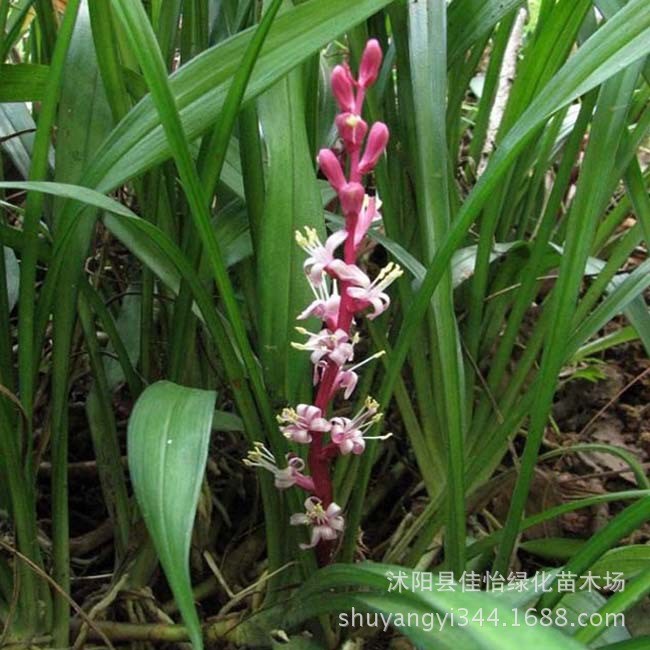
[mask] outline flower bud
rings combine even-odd
[[[368,129],[367,123],[358,115],[351,112],[340,113],[336,118],[336,123],[339,134],[345,143],[348,153],[359,150],[362,144]]]
[[[365,191],[362,185],[356,182],[346,183],[347,184],[338,192],[343,212],[345,216],[353,215],[358,215],[362,208],[365,195]]]
[[[375,38],[368,41],[364,50],[359,67],[358,82],[359,86],[363,88],[367,88],[373,84],[377,78],[382,60],[382,52],[379,43]]]
[[[367,174],[375,167],[380,157],[385,151],[389,136],[389,131],[387,126],[381,122],[376,122],[372,127],[369,134],[365,150],[362,158],[359,164],[359,172],[362,174]]]
[[[332,91],[342,111],[353,112],[355,104],[354,83],[350,73],[348,69],[341,65],[337,65],[333,70],[331,74],[331,83]]]
[[[338,192],[345,186],[346,182],[342,167],[336,155],[330,149],[321,149],[318,155],[317,160],[320,168],[333,188]]]

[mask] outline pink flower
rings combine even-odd
[[[378,197],[372,197],[365,194],[363,205],[356,223],[354,234],[354,246],[356,250],[366,235],[371,225],[382,218],[379,212],[382,203]]]
[[[361,58],[358,77],[358,83],[360,87],[367,88],[374,83],[378,75],[382,60],[382,51],[377,39],[371,39],[367,43]]]
[[[343,213],[346,217],[352,215],[358,215],[362,208],[365,195],[365,191],[362,185],[356,182],[351,182],[345,184],[338,193]]]
[[[301,350],[311,351],[311,363],[317,366],[321,360],[327,359],[333,362],[335,365],[340,366],[353,359],[354,351],[354,346],[358,339],[356,335],[351,338],[348,333],[341,329],[337,329],[334,333],[325,328],[318,333],[312,333],[300,327],[296,328],[299,333],[304,334],[309,336],[307,343],[303,344],[293,342],[291,345],[295,348]]]
[[[346,183],[346,180],[340,162],[334,153],[329,149],[321,149],[317,157],[317,161],[320,168],[334,190],[338,192],[343,188]]]
[[[347,237],[348,235],[346,231],[342,230],[335,232],[322,244],[314,228],[306,227],[305,230],[306,236],[296,230],[295,237],[297,242],[300,247],[307,252],[309,256],[305,261],[303,267],[308,275],[311,283],[314,287],[319,287],[322,282],[322,275],[326,271],[329,264],[335,259],[334,254],[336,250]]]
[[[316,287],[310,283],[316,299],[302,312],[298,315],[297,320],[303,320],[312,317],[317,317],[326,324],[327,328],[333,331],[336,329],[340,305],[340,297],[336,280],[332,280],[332,291],[330,292],[327,282],[322,282],[320,286]]]
[[[344,367],[340,368],[333,383],[332,393],[342,388],[345,389],[344,398],[348,399],[356,387],[358,380],[358,375],[355,371],[367,363],[384,355],[385,353],[385,349],[374,354],[360,362],[350,367],[346,368]]]
[[[332,70],[331,77],[331,85],[333,93],[342,111],[353,112],[355,107],[354,82],[349,70],[346,66],[338,65]]]
[[[360,150],[368,129],[367,123],[357,114],[350,112],[346,112],[338,115],[335,120],[340,137],[343,139],[348,152]]]
[[[352,453],[359,456],[365,449],[365,440],[370,439],[386,439],[393,434],[389,434],[382,436],[370,437],[365,435],[366,431],[381,419],[382,414],[377,412],[379,405],[376,401],[369,397],[365,401],[364,406],[353,419],[342,417],[337,417],[332,419],[332,428],[330,434],[332,442],[338,446],[341,454],[346,455]]]
[[[359,286],[365,286],[371,282],[367,275],[355,264],[348,264],[341,260],[336,258],[328,267],[328,272],[334,277],[340,281],[344,281]]]
[[[381,156],[385,151],[389,137],[389,131],[387,126],[381,122],[375,122],[371,128],[363,155],[359,164],[359,173],[366,174],[373,170]]]
[[[287,439],[304,444],[311,442],[312,438],[310,432],[326,432],[330,430],[331,426],[328,420],[322,417],[321,409],[313,405],[299,404],[295,410],[288,408],[283,409],[282,413],[277,417],[278,423],[285,425],[279,428]]]
[[[344,398],[348,399],[354,391],[358,382],[358,374],[351,369],[344,370],[342,368],[337,374],[333,384],[332,391],[333,392],[340,389],[344,389]]]
[[[287,489],[295,485],[312,492],[314,488],[313,479],[302,474],[305,464],[301,458],[291,454],[286,454],[287,467],[283,469],[279,469],[272,453],[260,442],[256,442],[253,449],[243,461],[248,466],[255,467],[259,467],[268,471],[274,475],[274,484],[279,489]]]
[[[304,503],[306,512],[291,515],[290,525],[307,525],[312,526],[311,539],[309,544],[300,544],[301,549],[313,548],[321,541],[330,541],[335,540],[344,528],[344,519],[342,515],[342,510],[337,504],[332,503],[324,510],[321,500],[313,496],[306,499]]]
[[[373,313],[368,315],[369,320],[373,320],[386,310],[390,304],[390,298],[384,291],[392,282],[403,274],[402,269],[397,265],[391,262],[387,266],[382,269],[376,278],[371,282],[364,273],[365,279],[357,274],[358,279],[352,282],[357,286],[348,287],[347,292],[349,297],[353,298],[356,302],[359,310],[369,306],[373,307]]]

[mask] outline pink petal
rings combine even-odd
[[[310,523],[310,519],[306,514],[302,513],[297,513],[290,516],[290,525],[306,525]]]
[[[361,146],[368,130],[367,123],[358,116],[353,113],[342,113],[337,116],[335,120],[340,137],[344,140],[349,153],[352,151],[357,151]]]
[[[365,287],[370,286],[371,282],[367,275],[356,265],[347,264],[341,260],[334,260],[328,267],[328,271],[340,280],[351,283],[358,287]],[[352,288],[348,288],[348,296],[350,294]]]
[[[346,230],[341,229],[341,230],[336,231],[329,236],[325,244],[325,248],[331,257],[338,247],[347,239],[348,235]]]
[[[355,103],[354,90],[354,84],[348,69],[338,64],[332,71],[331,76],[331,85],[333,93],[342,111],[353,111]]]
[[[365,191],[362,185],[356,182],[346,183],[338,192],[341,203],[342,211],[345,216],[354,215],[358,215],[363,205],[363,201],[365,196]]]
[[[367,88],[374,83],[378,75],[382,59],[382,51],[378,41],[375,39],[370,39],[367,44],[362,55],[359,68],[358,81],[359,85],[363,88]]]
[[[343,188],[346,183],[346,180],[340,162],[334,153],[328,149],[321,149],[317,158],[318,163],[321,169],[333,188],[338,192]]]
[[[359,164],[359,170],[361,174],[366,174],[374,169],[380,157],[385,151],[389,136],[389,131],[387,126],[381,122],[376,122],[372,127],[369,134],[365,150],[362,158]]]

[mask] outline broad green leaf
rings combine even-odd
[[[256,244],[258,260],[258,275],[259,317],[263,366],[270,385],[288,400],[297,399],[299,387],[309,380],[309,361],[305,354],[292,348],[290,344],[295,337],[296,316],[314,299],[302,270],[305,254],[295,242],[295,231],[303,232],[306,225],[324,234],[323,215],[306,133],[303,94],[300,74],[293,72],[264,94],[258,102],[260,119],[265,136],[269,162],[265,209],[259,228],[259,240]]]
[[[70,45],[63,72],[60,94],[58,124],[56,143],[56,163],[54,181],[62,183],[78,183],[86,166],[110,131],[112,124],[112,117],[99,73],[90,24],[87,0],[83,0],[80,5]],[[60,211],[64,201],[56,200],[55,214]],[[83,248],[78,254],[85,257],[87,251]]]
[[[139,398],[129,419],[128,434],[128,463],[134,490],[145,523],[153,540],[164,571],[188,630],[195,650],[199,650],[203,647],[199,620],[194,606],[189,566],[189,555],[193,525],[206,463],[216,396],[214,392],[188,388],[164,381],[149,386]]]

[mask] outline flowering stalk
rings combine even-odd
[[[354,78],[347,64],[336,66],[331,75],[332,90],[340,109],[335,122],[345,150],[346,165],[329,149],[320,150],[317,164],[337,194],[345,221],[344,228],[331,234],[323,244],[314,229],[307,228],[304,233],[296,232],[296,241],[308,254],[303,268],[316,299],[298,316],[299,320],[315,317],[321,320],[322,328],[317,333],[296,327],[299,333],[307,337],[305,342],[291,344],[297,348],[311,353],[315,391],[314,404],[299,404],[296,409],[286,408],[278,417],[281,430],[287,439],[295,443],[308,445],[307,464],[311,476],[303,474],[305,463],[295,455],[287,454],[287,468],[279,469],[271,453],[261,444],[257,445],[245,461],[249,465],[263,468],[274,473],[276,487],[283,489],[296,485],[309,494],[305,502],[305,512],[291,516],[291,525],[311,525],[311,541],[302,548],[316,547],[321,565],[330,561],[334,542],[343,530],[344,522],[340,507],[332,500],[331,462],[339,455],[364,453],[367,430],[381,418],[377,402],[368,396],[362,409],[353,417],[328,417],[328,411],[338,391],[348,400],[358,383],[357,371],[362,364],[384,353],[380,352],[361,362],[353,365],[355,345],[360,338],[354,330],[356,317],[363,315],[370,319],[376,318],[390,306],[390,298],[384,291],[403,271],[391,262],[372,281],[356,263],[370,226],[381,218],[379,197],[366,195],[362,178],[372,171],[385,151],[389,135],[387,126],[379,121],[370,128],[361,117],[366,91],[377,79],[383,52],[375,39],[367,43],[361,59],[358,77]],[[343,248],[343,258],[335,256],[341,244]]]

